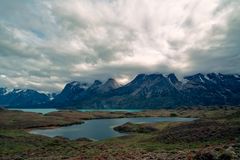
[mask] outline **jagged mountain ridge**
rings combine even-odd
[[[52,100],[44,99],[38,102],[31,103],[32,106],[39,106],[44,105],[50,107],[66,108],[70,106],[80,108],[154,108],[169,107],[209,105],[240,105],[240,74],[215,74],[217,73],[203,74],[199,73],[194,75],[184,77],[184,80],[179,80],[173,73],[168,75],[156,74],[138,74],[133,80],[127,84],[122,86],[117,83],[117,81],[111,78],[104,83],[96,79],[92,85],[75,81],[67,84],[66,85],[60,94],[56,95]],[[0,89],[0,105],[6,92]],[[14,105],[14,103],[6,104],[4,105]],[[16,106],[23,107],[20,103]]]
[[[51,93],[49,96],[43,93],[40,93],[34,90],[28,89],[24,90],[20,89],[14,89],[0,88],[0,106],[4,106],[19,107],[30,107],[40,105],[44,103],[46,103],[52,98],[53,98]]]

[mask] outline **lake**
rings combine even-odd
[[[28,109],[14,108],[7,108],[10,110],[18,110],[26,112],[30,112],[39,113],[46,114],[46,113],[58,111],[58,110],[53,108],[45,109]]]
[[[144,110],[138,109],[78,109],[74,111],[89,112],[103,111],[110,112],[139,112]],[[26,112],[30,112],[39,113],[45,114],[51,112],[60,111],[55,108],[41,109],[29,109],[13,108],[7,108],[10,110],[18,110]]]
[[[168,117],[142,117],[140,118],[124,118],[108,119],[104,119],[86,120],[85,123],[81,124],[63,127],[51,129],[40,129],[29,131],[31,132],[29,133],[42,135],[50,137],[60,136],[65,137],[70,139],[87,138],[94,140],[101,140],[109,138],[122,136],[127,134],[117,132],[113,130],[113,127],[121,125],[127,122],[138,123],[143,123],[164,122],[187,122],[195,120],[194,118],[188,118]]]

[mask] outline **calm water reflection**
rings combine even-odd
[[[78,109],[73,111],[89,112],[101,111],[110,112],[139,112],[144,110],[136,109]],[[30,112],[39,113],[46,114],[46,113],[58,111],[58,110],[54,108],[40,109],[29,109],[13,108],[9,108],[9,110],[20,110],[26,112]]]
[[[143,117],[141,118],[126,118],[108,119],[104,119],[88,120],[83,124],[69,126],[52,129],[48,129],[32,130],[30,133],[43,135],[51,137],[60,136],[65,137],[71,139],[76,139],[85,137],[86,138],[97,140],[107,139],[108,138],[121,136],[125,135],[125,134],[114,131],[113,128],[115,126],[121,125],[127,122],[140,123],[162,122],[184,122],[196,120],[194,118],[190,118],[166,117]]]

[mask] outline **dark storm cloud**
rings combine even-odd
[[[181,76],[187,74],[199,72],[210,72],[239,73],[240,49],[240,17],[240,2],[236,0],[194,0],[190,1],[184,0],[165,0],[161,1],[155,0],[82,0],[45,0],[41,1],[35,0],[1,0],[0,9],[0,86],[30,88],[46,91],[60,91],[65,83],[74,80],[91,82],[96,79],[105,80],[111,76],[122,82],[126,82],[139,73],[165,73],[174,72]]]

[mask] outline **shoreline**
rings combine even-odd
[[[59,125],[54,125],[46,126],[32,127],[24,129],[23,130],[28,132],[28,133],[33,130],[44,129],[53,129],[57,128],[70,126],[75,125],[82,124],[86,122],[82,121],[81,122],[77,123],[79,122],[74,123]]]
[[[150,111],[131,114],[119,113],[104,113],[96,112],[92,113],[72,112],[55,112],[44,115],[34,113],[13,111],[0,111],[0,138],[1,142],[0,149],[1,153],[0,158],[10,159],[23,158],[21,159],[36,158],[50,158],[55,157],[55,159],[96,159],[100,158],[105,159],[111,159],[113,156],[119,159],[136,158],[141,159],[147,156],[156,159],[160,158],[163,159],[172,160],[177,158],[186,159],[190,153],[195,157],[206,153],[207,155],[211,154],[216,157],[220,156],[230,149],[236,154],[240,154],[237,146],[239,146],[239,121],[240,108],[233,109],[219,109],[213,110],[209,109],[193,110],[166,110]],[[125,132],[131,132],[131,134],[126,136],[104,139],[106,140],[94,141],[85,138],[81,138],[74,140],[62,137],[63,136],[49,137],[44,135],[28,133],[34,129],[44,129],[55,128],[77,124],[83,124],[84,120],[124,118],[149,117],[169,117],[173,118],[177,116],[181,118],[183,117],[190,118],[196,117],[201,119],[193,122],[175,123],[162,122],[139,124],[133,124],[129,123],[124,125],[119,129]],[[134,157],[129,156],[134,154]]]
[[[186,121],[186,122],[190,122],[195,121],[200,119],[201,118],[187,117],[178,117],[162,116],[138,116],[134,117],[136,116],[131,117],[128,116],[124,117],[113,117],[115,118],[110,117],[98,118],[86,119],[82,119],[82,121],[74,123],[65,124],[61,125],[56,125],[44,126],[30,127],[23,130],[30,131],[36,129],[36,130],[39,129],[53,129],[57,128],[70,126],[75,125],[80,125],[85,123],[85,121],[94,120],[105,120],[116,119],[133,118],[184,118],[188,119],[190,118],[194,120],[190,121]],[[145,122],[141,122],[143,123],[134,123],[137,124],[145,124]],[[169,121],[163,121],[162,123],[167,122]],[[152,122],[155,123],[160,123],[162,122]],[[118,126],[113,126],[116,127]]]
[[[175,117],[182,118],[202,118],[206,119],[208,115],[204,115],[205,111],[209,112],[213,112],[218,111],[224,112],[224,109],[219,109],[215,110],[209,109],[200,109],[202,110],[194,109],[184,109],[180,110],[174,109],[169,110],[163,109],[159,109],[161,110],[151,110],[136,112],[113,112],[95,111],[91,112],[71,111],[58,111],[50,112],[45,114],[41,114],[32,112],[27,112],[15,110],[3,110],[4,114],[9,112],[9,116],[13,116],[18,115],[18,118],[22,119],[26,119],[29,117],[34,117],[28,120],[33,121],[32,125],[28,122],[26,126],[24,126],[20,122],[18,126],[18,121],[14,122],[16,126],[16,129],[23,129],[29,131],[29,130],[38,129],[46,129],[55,128],[74,125],[77,124],[82,124],[87,120],[106,119],[127,118],[131,118],[154,117],[167,117],[171,118]],[[6,121],[11,118],[6,116]],[[4,125],[7,126],[5,128],[11,128],[11,126]],[[232,110],[234,113],[234,110],[238,110],[238,108]],[[13,124],[12,128],[15,128]],[[4,126],[0,127],[4,129]],[[228,110],[231,111],[231,109]],[[222,115],[217,115],[220,116]],[[35,123],[33,122],[36,121]]]
[[[89,123],[87,126],[91,128],[97,123],[97,124],[103,120],[105,122],[104,123],[110,119],[110,123],[116,123],[113,125],[104,125],[103,127],[108,131],[109,135],[107,135],[103,138],[99,139],[96,137],[92,137],[87,135],[83,135],[75,136],[73,140],[81,138],[94,139],[98,141],[105,140],[119,136],[109,134],[113,131],[118,132],[116,133],[128,135],[131,134],[127,131],[125,132],[115,129],[127,124],[125,123],[130,123],[141,128],[141,126],[149,126],[157,124],[165,125],[166,124],[177,124],[190,123],[195,121],[199,119],[197,118],[192,118],[172,117],[133,117],[131,118],[104,118],[87,120],[82,123],[77,124],[76,128],[79,128],[79,133],[80,135],[82,131],[81,126],[84,122],[94,120],[97,122]],[[72,140],[71,135],[69,138],[68,134],[59,134],[57,130],[53,130],[56,129],[61,128],[61,131],[68,131],[68,129],[64,127],[67,126],[75,126],[75,124],[68,124],[70,125],[60,126],[56,126],[44,127],[29,129],[27,131],[28,133],[36,135],[41,135],[46,136],[52,138],[59,136]],[[146,127],[142,130],[148,130],[151,128],[150,127]],[[43,130],[48,130],[50,129],[52,131],[46,131],[46,132]],[[100,129],[99,134],[103,133]],[[97,132],[94,129],[93,130],[93,132]],[[136,119],[140,119],[141,120],[136,120]],[[156,129],[155,129],[156,132],[158,130]],[[151,118],[150,122],[149,118]],[[122,123],[121,119],[123,119]],[[117,122],[113,121],[117,120]],[[153,131],[153,130],[149,130],[151,131]],[[144,133],[144,132],[145,131],[141,132]],[[70,131],[71,133],[71,128]]]

